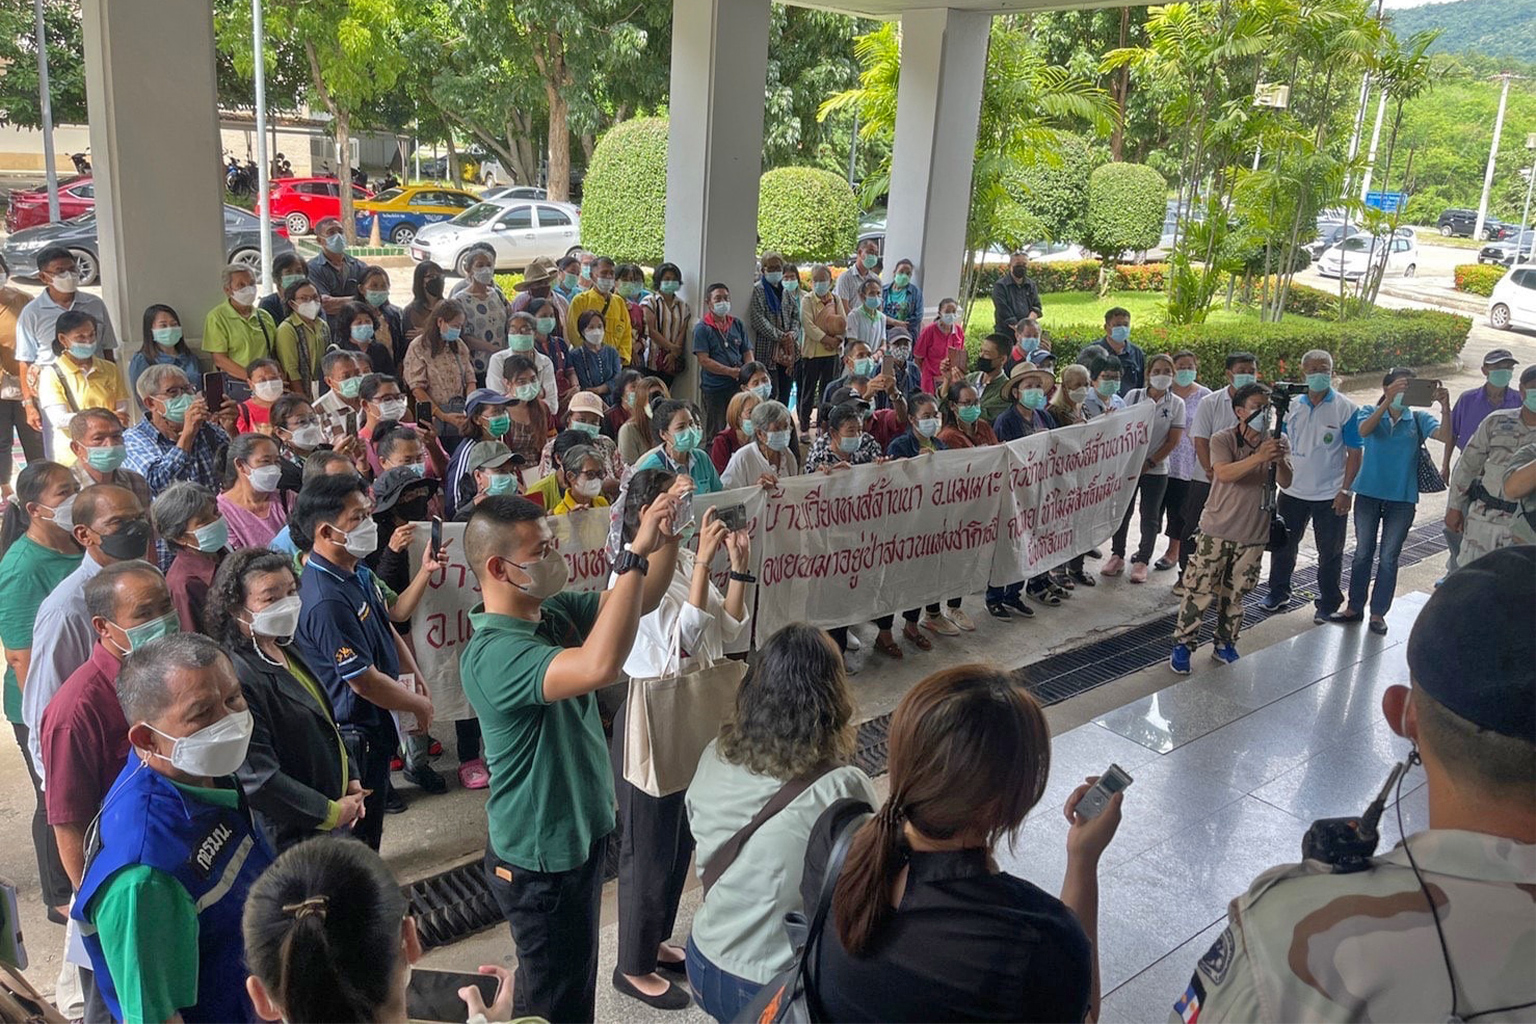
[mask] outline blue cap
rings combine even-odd
[[[480,388],[471,392],[465,401],[465,413],[470,416],[475,415],[479,408],[488,405],[505,405],[513,401],[512,397],[489,388]]]

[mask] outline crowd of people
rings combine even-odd
[[[1096,549],[1027,580],[986,581],[984,610],[999,623],[1027,619],[1122,574],[1138,585],[1166,572],[1180,598],[1171,668],[1188,673],[1206,611],[1216,612],[1215,658],[1234,662],[1244,603],[1271,548],[1268,609],[1287,607],[1300,542],[1310,522],[1320,557],[1316,620],[1386,626],[1400,555],[1426,475],[1425,439],[1446,442],[1454,564],[1444,594],[1481,586],[1508,546],[1536,541],[1536,370],[1497,350],[1484,361],[1487,384],[1432,413],[1403,404],[1413,372],[1393,369],[1368,409],[1338,393],[1328,352],[1304,356],[1305,389],[1283,408],[1250,353],[1231,352],[1209,390],[1194,352],[1146,353],[1132,340],[1129,312],[1111,308],[1100,340],[1058,363],[1022,252],[994,290],[995,330],[968,349],[959,301],[942,297],[930,322],[912,260],[885,267],[873,242],[841,273],[768,254],[746,301],[711,283],[696,315],[672,263],[645,272],[598,255],[535,262],[509,295],[481,257],[450,293],[441,266],[419,263],[407,307],[391,304],[389,273],[349,256],[339,222],[319,222],[317,257],[279,256],[264,298],[249,267],[226,267],[198,360],[170,306],[145,309],[140,347],[125,359],[104,305],[82,291],[68,250],[42,249],[35,299],[0,282],[0,448],[7,498],[0,534],[0,640],[6,654],[5,706],[37,795],[31,833],[48,917],[78,930],[89,960],[67,968],[58,991],[90,1020],[397,1020],[420,942],[378,851],[388,815],[407,810],[395,773],[425,794],[444,793],[431,678],[417,664],[409,622],[446,557],[416,535],[431,518],[465,523],[461,550],[481,590],[459,676],[473,714],[452,724],[459,784],[487,791],[486,879],[512,933],[519,966],[492,1007],[467,990],[468,1012],[590,1021],[594,1014],[603,872],[617,825],[619,952],[611,983],[622,994],[663,1010],[698,1003],[718,1020],[734,1019],[795,956],[783,915],[813,905],[840,834],[857,827],[817,955],[826,1019],[1080,1019],[1097,1013],[1097,865],[1119,822],[1119,797],[1092,820],[1074,811],[1093,778],[1066,801],[1068,877],[1059,899],[997,870],[986,854],[1043,796],[1051,746],[1041,711],[1008,674],[977,664],[938,671],[906,695],[891,722],[889,799],[850,761],[854,712],[846,675],[854,633],[793,625],[760,640],[730,716],[684,789],[658,797],[625,777],[626,708],[600,704],[599,690],[737,656],[750,633],[751,540],[708,512],[694,516],[693,496],[1026,437],[1151,404],[1150,445],[1120,527]],[[549,517],[607,508],[612,574],[603,593],[573,593]],[[875,650],[895,660],[977,627],[956,597],[876,620]],[[1509,732],[1496,701],[1459,702],[1440,688],[1414,701],[1531,746],[1528,718]],[[708,890],[684,946],[671,941],[691,863]],[[1504,663],[1489,685],[1529,687],[1530,658]],[[1345,524],[1353,508],[1357,545],[1348,594],[1341,589]],[[671,390],[690,360],[699,373],[700,404]],[[1464,766],[1443,744],[1443,787]],[[12,430],[27,459],[12,483]],[[723,586],[709,572],[722,553],[730,567]]]

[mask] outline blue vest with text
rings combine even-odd
[[[123,1019],[114,980],[110,975],[100,939],[85,916],[93,898],[113,874],[124,867],[144,865],[171,875],[184,887],[196,907],[199,929],[198,1002],[180,1010],[186,1022],[256,1020],[246,989],[241,917],[248,891],[274,857],[266,840],[253,823],[242,796],[239,810],[197,800],[142,763],[135,750],[104,800],[96,832],[99,848],[91,858],[72,910],[91,960],[100,993],[115,1021]]]

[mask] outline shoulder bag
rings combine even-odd
[[[833,764],[828,763],[816,767],[805,773],[784,783],[748,823],[731,836],[702,867],[701,883],[705,899],[712,887],[736,860],[746,842],[760,828],[834,768]]]
[[[1412,420],[1415,432],[1419,439],[1416,469],[1418,489],[1421,494],[1441,493],[1447,489],[1447,483],[1429,455],[1425,444],[1426,440],[1420,428],[1417,413],[1410,410],[1409,414]]]
[[[625,780],[652,797],[662,797],[688,788],[705,747],[715,737],[735,706],[737,691],[746,671],[746,663],[726,658],[705,662],[693,657],[686,671],[682,670],[681,613],[673,630],[667,671],[655,679],[632,679],[626,699],[626,722],[623,773]]]

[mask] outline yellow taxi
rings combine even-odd
[[[369,199],[355,202],[357,233],[364,238],[370,235],[375,217],[379,219],[380,238],[392,245],[407,246],[424,225],[451,219],[480,201],[476,195],[464,190],[442,185],[409,185],[386,190]]]

